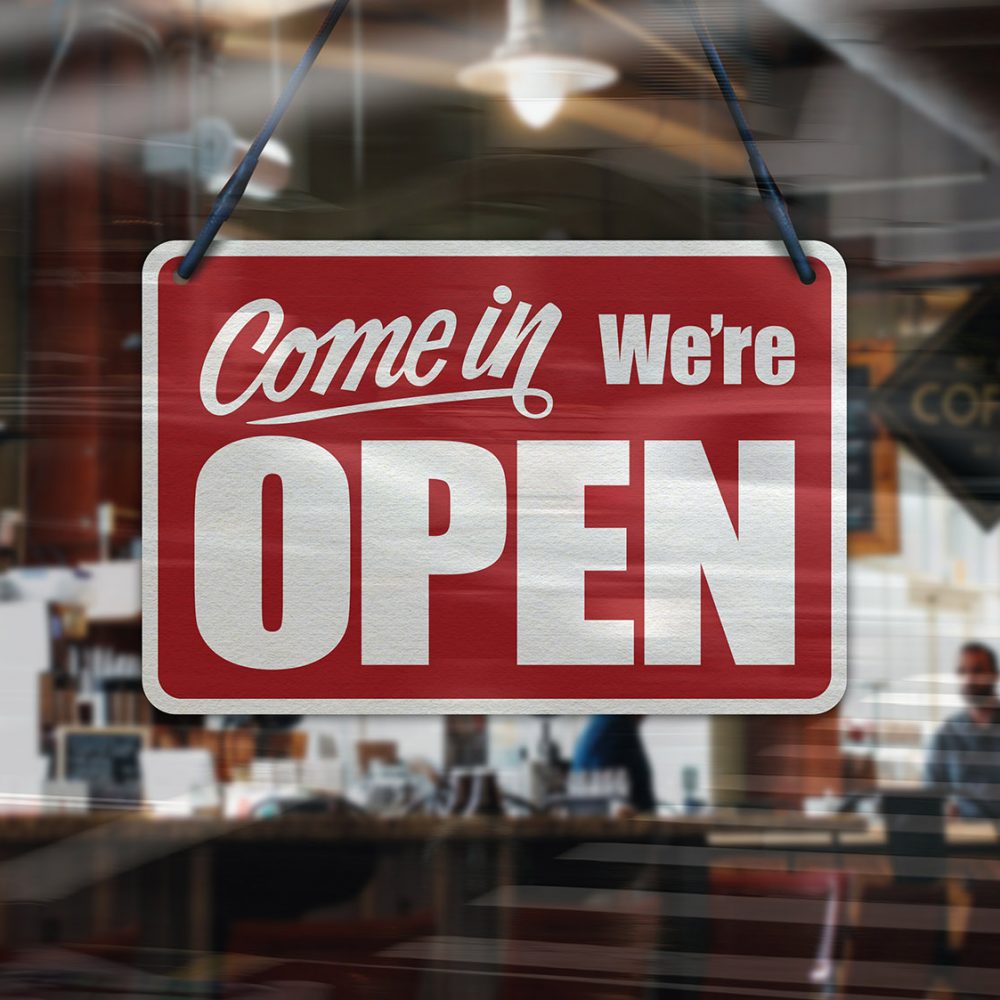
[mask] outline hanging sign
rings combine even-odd
[[[845,272],[840,256],[822,243],[807,246],[819,278],[801,285],[779,244],[763,243],[228,243],[185,285],[174,277],[186,244],[167,244],[151,254],[144,277],[144,663],[146,692],[156,705],[171,712],[573,713],[818,712],[837,704],[845,683]]]
[[[1000,313],[1000,292],[993,286],[976,295],[950,318],[938,333],[891,376],[878,393],[882,415],[894,433],[930,468],[985,532],[1000,524]]]

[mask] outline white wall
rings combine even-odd
[[[356,773],[355,745],[360,740],[389,740],[397,742],[401,759],[425,758],[439,768],[443,761],[444,724],[441,716],[373,716],[369,717],[347,716],[311,716],[304,719],[302,728],[314,735],[327,734],[336,740],[339,757],[344,761],[347,781],[352,780]],[[315,751],[315,739],[313,746],[311,753]]]
[[[47,606],[42,601],[24,601],[0,602],[0,810],[18,809],[18,796],[36,796],[40,793],[45,762],[39,752],[40,715],[39,710],[39,675],[49,667],[50,645]]]

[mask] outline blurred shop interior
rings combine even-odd
[[[889,854],[895,831],[878,798],[918,794],[933,733],[964,704],[954,673],[963,643],[1000,647],[1000,284],[1000,4],[983,0],[701,0],[700,7],[803,238],[831,242],[849,263],[849,684],[839,709],[818,717],[647,717],[640,726],[658,800],[654,818],[631,816],[617,772],[568,770],[587,720],[575,717],[167,717],[141,694],[141,265],[159,242],[192,239],[221,184],[250,142],[324,14],[313,0],[9,0],[0,7],[0,296],[0,912],[0,942],[19,976],[38,972],[38,949],[75,947],[66,975],[110,982],[127,968],[133,995],[169,995],[165,982],[223,983],[229,997],[275,982],[262,956],[284,956],[285,996],[628,996],[713,993],[803,996],[833,989],[882,995],[881,961],[899,997],[939,980],[971,994],[961,970],[999,965],[974,915],[1000,905],[1000,851],[993,819],[918,823],[920,878]],[[681,0],[351,0],[222,237],[234,239],[775,239],[739,141]],[[712,894],[796,899],[802,919],[729,914]],[[870,898],[898,909],[871,921],[845,906],[850,875],[884,881]],[[609,959],[530,952],[530,941],[619,948]],[[533,62],[501,66],[511,43],[529,44]],[[964,881],[970,857],[975,861],[986,903]],[[258,960],[212,966],[209,957],[236,952]],[[663,913],[701,929],[689,941]],[[66,995],[49,979],[30,996]],[[586,60],[557,73],[546,60]],[[0,960],[0,996],[13,966]]]

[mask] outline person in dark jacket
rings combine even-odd
[[[577,742],[572,762],[572,771],[590,771],[621,770],[627,774],[629,783],[629,803],[635,811],[643,813],[655,812],[656,804],[651,767],[638,730],[645,716],[597,715],[592,717]]]

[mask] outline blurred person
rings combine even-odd
[[[997,696],[998,664],[996,652],[982,642],[968,642],[961,648],[956,670],[962,697],[968,707],[944,722],[933,738],[925,768],[925,784],[953,798],[948,810],[951,814],[971,818],[987,817],[1000,819],[1000,701]]]
[[[576,772],[614,770],[624,771],[628,777],[630,809],[640,813],[655,812],[656,804],[651,766],[638,730],[645,716],[625,715],[596,715],[591,718],[577,742],[572,761],[571,770]]]

